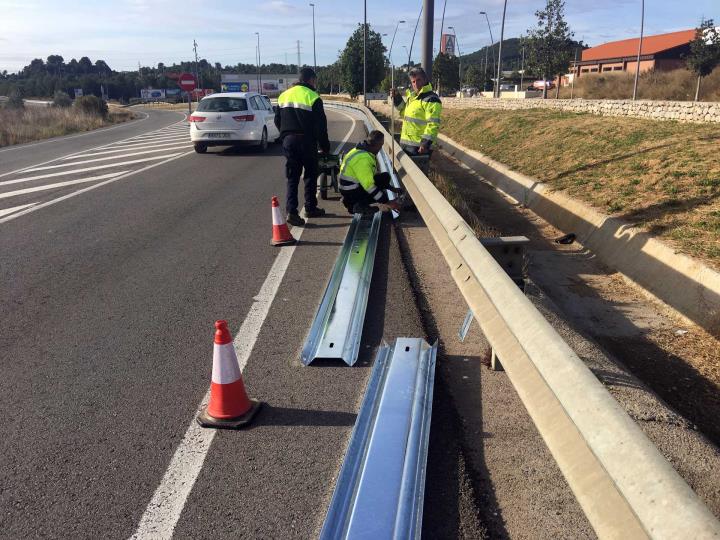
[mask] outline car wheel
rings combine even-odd
[[[268,138],[267,129],[263,127],[263,130],[261,138],[259,143],[257,146],[257,150],[260,152],[264,152],[267,150],[268,146]]]
[[[195,143],[194,145],[194,149],[196,153],[202,154],[206,153],[207,149],[207,144],[203,143]]]

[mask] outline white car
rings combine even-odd
[[[189,116],[191,141],[197,153],[206,153],[208,146],[230,145],[235,146],[246,145],[255,146],[260,151],[266,151],[269,141],[275,141],[279,136],[279,132],[274,123],[274,109],[268,97],[254,92],[226,92],[213,94],[205,97],[200,101],[196,110]]]

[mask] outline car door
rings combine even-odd
[[[275,114],[270,99],[266,96],[260,96],[266,106],[268,111],[268,126],[269,140],[274,140],[280,136],[279,130],[275,125],[274,120]]]

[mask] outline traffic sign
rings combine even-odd
[[[182,73],[178,81],[179,86],[184,90],[188,92],[192,91],[196,88],[197,84],[195,76],[189,73]]]

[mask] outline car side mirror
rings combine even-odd
[[[276,114],[278,111],[278,107],[277,105],[273,105],[272,108],[272,109]]]

